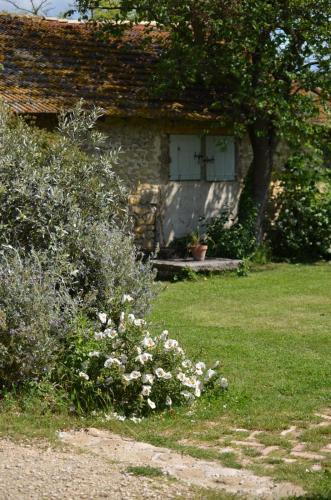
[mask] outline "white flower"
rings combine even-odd
[[[105,337],[103,332],[95,332],[94,335],[95,340],[101,340],[105,338],[103,337]]]
[[[123,323],[125,319],[125,313],[123,311],[120,313],[120,317],[119,319],[120,323]]]
[[[142,386],[142,390],[141,392],[143,396],[149,396],[151,392],[152,388],[152,387],[148,385],[144,385]]]
[[[172,399],[168,396],[166,397],[166,401],[165,403],[167,406],[171,406],[172,404]]]
[[[115,420],[113,419],[120,421],[125,421],[126,419],[126,417],[122,415],[120,415],[115,412],[114,412],[110,414],[105,414],[104,419],[106,421]]]
[[[201,381],[197,381],[195,385],[195,395],[196,397],[200,397],[201,395],[201,393],[203,389],[203,385]]]
[[[104,366],[106,368],[110,367],[114,364],[118,366],[121,366],[121,361],[119,359],[112,357],[110,357],[105,361]]]
[[[154,376],[151,374],[144,374],[142,378],[143,383],[146,384],[153,384],[154,380]]]
[[[164,347],[166,351],[169,351],[174,349],[178,347],[178,343],[177,340],[172,339],[168,339],[164,344]]]
[[[103,333],[105,334],[103,335],[109,337],[107,338],[111,338],[113,339],[117,336],[117,332],[116,330],[111,328],[106,328],[108,329],[105,329]]]
[[[186,377],[184,381],[181,383],[187,387],[191,388],[195,388],[196,384],[196,379],[191,379],[188,377]]]
[[[157,368],[156,370],[155,368],[155,373],[158,378],[164,378],[165,373],[166,373],[163,368]]]
[[[181,391],[181,393],[179,393],[187,399],[194,399],[194,395],[191,393],[187,391]]]
[[[141,377],[141,372],[139,371],[135,371],[135,370],[130,373],[131,380],[133,380],[137,379]]]
[[[180,347],[179,346],[175,348],[175,350],[176,354],[180,355],[184,355],[184,350]]]
[[[188,359],[184,360],[182,363],[182,367],[187,368],[191,367],[192,366],[192,362]]]
[[[181,382],[182,382],[186,379],[186,375],[182,372],[179,372],[177,375],[177,379]]]
[[[142,342],[143,347],[148,348],[153,348],[155,345],[155,343],[153,339],[149,336],[145,336]]]
[[[162,340],[167,340],[169,334],[168,330],[163,330],[160,336],[161,341]]]
[[[135,359],[135,360],[140,362],[141,364],[145,364],[147,362],[152,360],[153,358],[154,357],[150,354],[145,352],[143,353],[138,355]]]
[[[131,421],[135,423],[140,423],[142,420],[142,418],[139,418],[134,416],[130,418]]]
[[[124,294],[122,298],[122,304],[125,304],[127,302],[129,303],[133,301],[133,298],[128,294]]]
[[[196,381],[195,379],[191,379],[184,374],[183,372],[179,372],[177,375],[177,379],[184,385],[188,387],[193,388],[195,387]]]
[[[124,373],[122,377],[125,382],[128,383],[131,381],[131,374]]]
[[[112,325],[112,320],[110,317],[107,322],[107,325],[108,327]]]
[[[130,314],[132,313],[128,314],[128,321],[133,322],[131,323],[135,322],[135,318],[134,314]]]
[[[145,325],[146,323],[146,321],[142,319],[135,319],[134,321],[134,325],[138,327],[141,327]]]
[[[126,417],[122,415],[120,415],[115,412],[114,412],[111,414],[114,419],[121,421],[125,421],[126,419]]]
[[[223,377],[219,379],[219,382],[220,386],[224,389],[228,388],[228,380],[225,378]]]
[[[215,376],[216,376],[217,372],[216,371],[212,369],[208,369],[208,371],[206,373],[205,377],[205,381],[208,381]]]
[[[79,377],[85,380],[89,380],[89,378],[88,374],[87,374],[84,372],[80,371],[79,373]]]
[[[196,374],[198,375],[202,375],[204,370],[206,369],[206,366],[204,362],[197,362],[195,366],[196,370]]]
[[[155,409],[156,408],[156,404],[151,400],[150,400],[148,397],[147,402],[151,409]]]
[[[93,352],[89,352],[88,356],[91,358],[94,357],[98,357],[100,356],[100,352],[98,351],[91,351]]]
[[[172,376],[171,372],[165,372],[163,368],[157,368],[155,371],[156,376],[159,378],[168,379],[172,378]]]
[[[107,314],[105,313],[98,313],[98,317],[100,321],[102,324],[106,324],[107,320]]]
[[[125,332],[125,324],[121,322],[119,325],[118,330],[119,333],[121,334]]]
[[[120,359],[121,363],[125,365],[127,362],[128,361],[128,357],[124,354],[123,353],[120,357]]]

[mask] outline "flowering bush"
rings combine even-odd
[[[155,336],[149,333],[146,322],[128,311],[133,298],[129,295],[124,295],[122,299],[123,310],[116,318],[110,313],[99,313],[96,331],[87,329],[84,322],[69,341],[69,345],[64,349],[62,363],[56,375],[70,395],[77,410],[87,411],[111,408],[124,416],[132,415],[136,416],[145,415],[155,411],[160,411],[175,405],[192,402],[208,388],[217,386],[221,389],[227,388],[227,379],[220,377],[218,363],[208,369],[203,362],[193,363],[186,355],[177,340],[170,338],[167,330]]]

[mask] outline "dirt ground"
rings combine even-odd
[[[42,445],[30,444],[20,444],[5,440],[0,440],[0,500],[41,499],[104,499],[108,498],[117,499],[172,499],[177,497],[192,498],[189,486],[160,477],[150,478],[128,474],[125,466],[103,457],[99,457],[89,453],[83,453],[76,449],[72,451],[59,451]]]

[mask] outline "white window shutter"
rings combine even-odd
[[[214,160],[212,161],[207,161],[206,166],[206,175],[207,181],[231,181],[235,179],[235,144],[234,137],[226,136],[206,136],[206,156],[208,160]]]
[[[199,160],[199,156],[201,152],[201,141],[199,136],[191,135],[170,135],[170,180],[180,181],[181,180],[200,180],[201,176],[201,168]]]

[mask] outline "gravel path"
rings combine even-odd
[[[204,499],[206,489],[218,491],[219,498],[223,498],[222,493],[227,493],[239,498],[252,499],[275,500],[303,495],[304,491],[299,487],[287,482],[277,483],[267,477],[258,476],[247,470],[224,467],[218,462],[197,459],[165,448],[158,447],[114,434],[104,430],[90,428],[78,431],[59,432],[59,436],[64,444],[64,449],[53,449],[46,443],[32,442],[28,444],[17,443],[4,439],[0,440],[0,500],[41,499],[110,499],[114,500],[159,499]],[[129,474],[127,470],[130,465],[145,467],[152,466],[162,470],[165,475],[151,478]]]
[[[101,457],[86,453],[59,451],[50,448],[46,445],[42,446],[13,443],[8,440],[0,440],[0,500],[41,499],[108,499],[172,499],[177,497],[186,498],[191,498],[195,497],[188,486],[161,477],[147,478],[126,473],[126,467]]]

